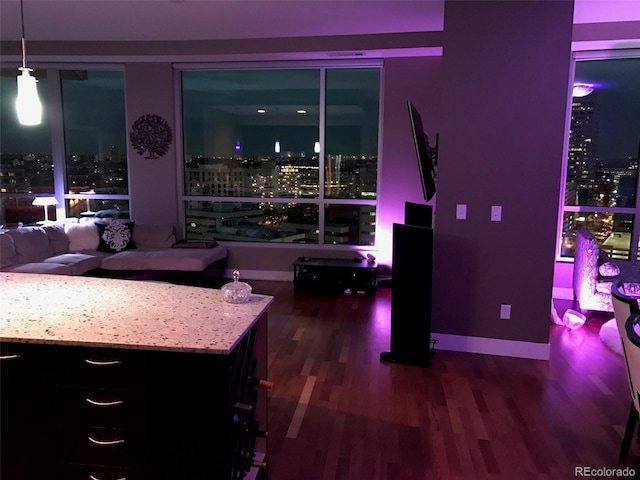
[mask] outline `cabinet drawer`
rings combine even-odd
[[[57,360],[59,370],[55,382],[60,385],[111,388],[138,387],[146,383],[147,372],[146,363],[143,356],[138,354],[138,352],[112,349],[95,349],[76,348],[64,350]]]
[[[4,343],[0,344],[0,479],[5,480],[20,480],[48,478],[48,473],[54,453],[52,435],[55,415],[52,390],[48,381],[50,372],[50,362],[43,361],[43,354],[47,349],[40,350],[34,345]]]
[[[61,478],[68,480],[148,480],[149,476],[143,470],[135,468],[115,467],[109,467],[98,465],[92,465],[64,463],[61,469]]]
[[[3,386],[14,388],[31,388],[35,386],[39,388],[43,385],[48,384],[55,372],[55,352],[58,350],[54,347],[29,344],[24,344],[5,342],[0,343],[0,368],[3,374],[0,378]]]
[[[143,432],[136,430],[93,427],[83,428],[77,427],[61,426],[62,462],[90,465],[100,465],[112,467],[131,467],[143,464],[146,459],[147,446],[146,437]]]
[[[57,386],[56,391],[56,397],[58,405],[59,420],[62,424],[70,426],[84,426],[135,429],[143,429],[147,423],[147,410],[143,396],[129,390],[114,388],[109,389],[90,387],[75,387]]]

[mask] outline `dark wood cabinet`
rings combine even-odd
[[[55,455],[54,428],[52,409],[54,398],[50,380],[51,365],[41,360],[48,353],[33,345],[1,344],[0,349],[0,479],[38,480],[43,478],[43,464],[50,464]]]
[[[377,283],[377,263],[364,258],[345,259],[300,257],[293,263],[294,273],[294,289],[300,289],[321,290],[338,292],[347,291],[356,293],[360,292],[370,294],[375,294]]]
[[[257,422],[264,431],[267,427],[267,392],[252,387],[252,377],[266,378],[266,312],[240,340],[230,354],[221,354],[129,348],[95,347],[4,342],[0,345],[2,358],[0,365],[1,429],[1,476],[3,480],[25,480],[50,478],[111,480],[116,479],[244,479],[245,472],[237,466],[252,459],[255,450],[261,459],[267,450],[266,438],[246,439],[245,429],[237,426]],[[238,404],[248,406],[238,414]]]

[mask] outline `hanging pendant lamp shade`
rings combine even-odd
[[[24,36],[24,25],[23,4],[21,0],[20,5],[22,33],[22,37],[21,41],[22,47],[22,66],[18,69],[22,72],[17,78],[17,90],[16,109],[19,122],[23,125],[32,126],[41,124],[42,115],[42,105],[39,98],[37,88],[37,79],[29,73],[33,70],[26,67],[26,44]]]
[[[37,79],[30,74],[31,69],[24,67],[18,68],[22,73],[17,78],[17,86],[18,92],[16,102],[16,109],[19,122],[23,125],[32,126],[41,124],[42,112],[42,106],[38,95],[36,83]]]

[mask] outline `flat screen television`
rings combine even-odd
[[[438,144],[438,137],[436,134],[436,139],[435,146],[430,146],[428,137],[424,130],[421,115],[409,99],[407,103],[412,133],[424,197],[425,201],[429,201],[434,195],[436,191],[437,162]]]

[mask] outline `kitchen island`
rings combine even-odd
[[[160,283],[84,277],[0,273],[0,365],[2,428],[0,442],[3,480],[48,478],[83,479],[234,479],[256,474],[266,459],[267,392],[259,386],[266,375],[266,333],[267,311],[274,298],[255,294],[244,304],[225,303],[220,290]]]

